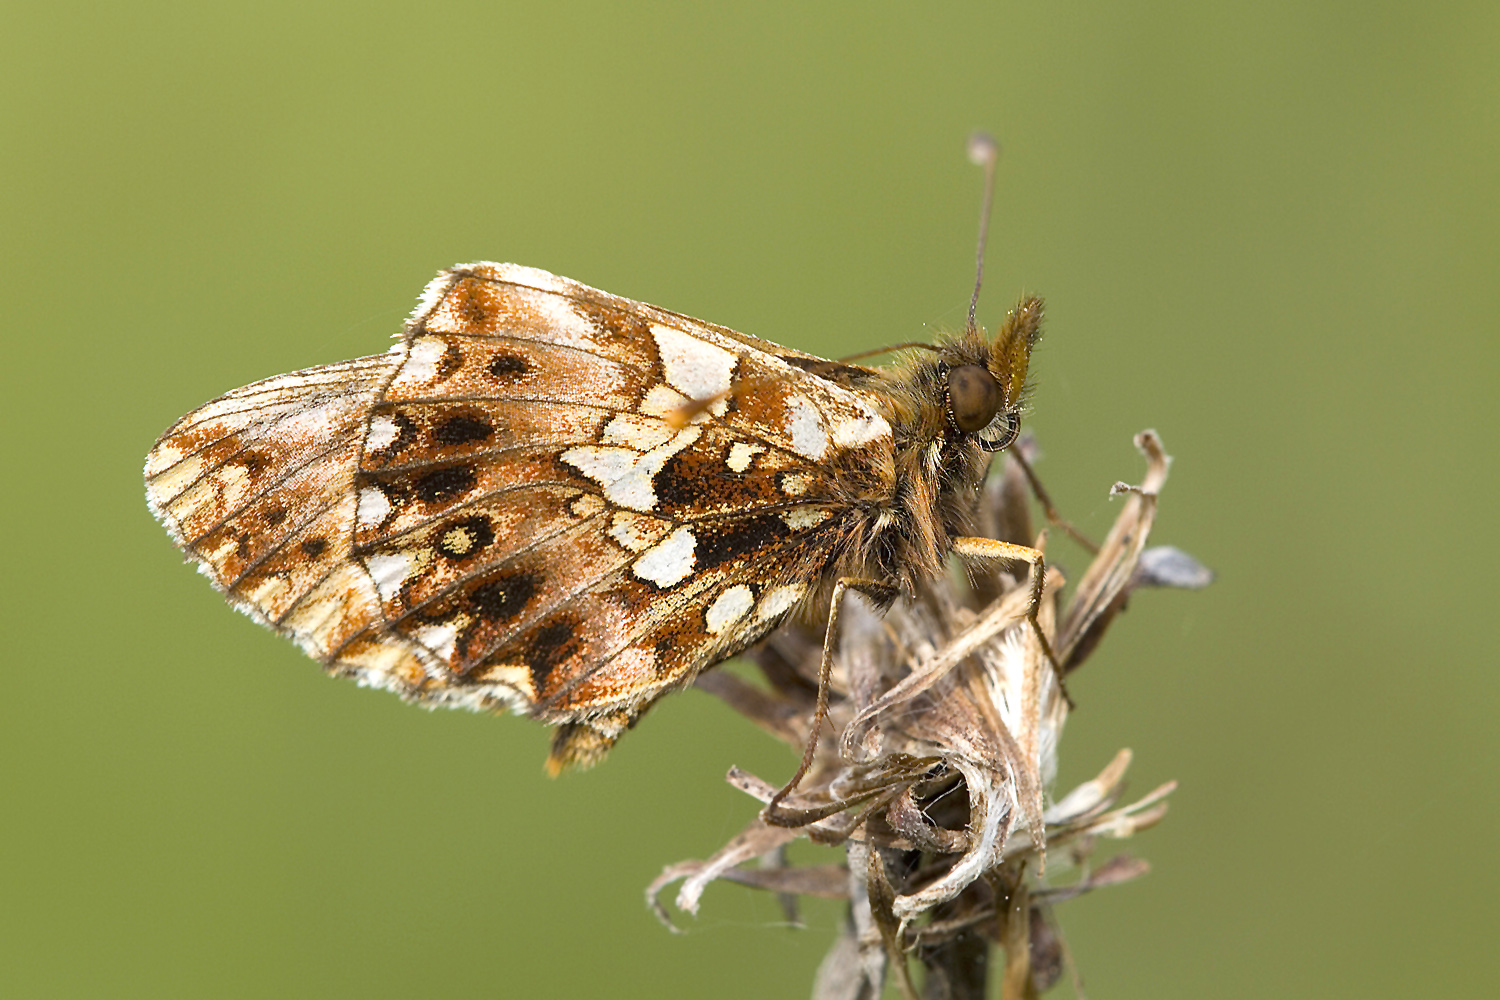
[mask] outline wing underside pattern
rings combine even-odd
[[[451,269],[429,286],[398,347],[382,355],[272,378],[226,395],[185,417],[158,441],[147,462],[148,501],[178,543],[237,607],[290,636],[331,670],[427,703],[520,710],[555,723],[599,722],[604,745],[655,698],[765,634],[816,590],[846,532],[851,474],[866,494],[894,484],[890,425],[869,396],[818,376],[799,353],[525,267],[483,264]]]

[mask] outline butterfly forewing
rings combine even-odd
[[[760,637],[801,603],[826,575],[850,514],[849,475],[888,493],[893,484],[891,428],[870,397],[819,375],[819,359],[515,264],[475,264],[446,271],[429,286],[398,347],[389,354],[265,380],[200,408],[162,437],[147,462],[149,500],[180,542],[239,606],[292,636],[332,669],[423,701],[482,707],[508,705],[554,722],[590,722],[614,734],[656,697]]]

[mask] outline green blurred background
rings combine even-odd
[[[1500,291],[1500,7],[1493,3],[757,4],[751,12],[697,4],[144,3],[7,4],[0,13],[0,246],[7,303],[3,361],[6,686],[0,705],[0,995],[11,997],[803,996],[840,915],[834,904],[809,907],[807,930],[786,929],[772,898],[716,886],[685,936],[668,935],[642,906],[642,888],[667,862],[708,855],[751,816],[754,805],[721,782],[729,764],[784,776],[793,758],[698,692],[671,698],[598,771],[553,782],[541,774],[547,732],[523,720],[425,712],[324,677],[292,646],[230,611],[176,554],[143,506],[139,467],[155,435],[191,406],[262,376],[383,350],[434,271],[459,260],[516,260],[812,351],[837,355],[963,323],[980,179],[963,155],[970,128],[989,127],[1005,144],[982,318],[992,324],[1023,289],[1049,300],[1033,416],[1046,480],[1068,515],[1099,534],[1116,512],[1106,487],[1141,474],[1130,435],[1153,425],[1176,458],[1154,540],[1188,548],[1221,574],[1207,593],[1144,593],[1075,683],[1063,781],[1089,777],[1122,745],[1135,749],[1134,789],[1181,779],[1167,822],[1128,846],[1155,865],[1147,880],[1067,904],[1061,921],[1093,996],[1495,996],[1499,907],[1495,519]]]

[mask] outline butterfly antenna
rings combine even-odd
[[[985,168],[984,192],[979,229],[976,269],[976,278],[968,313],[968,331],[976,330],[976,309],[983,277],[987,232],[991,211],[997,163],[1001,151],[997,140],[986,132],[976,131],[969,137],[968,150],[970,161]]]

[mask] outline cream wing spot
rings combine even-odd
[[[468,555],[477,540],[477,536],[472,529],[462,526],[451,529],[444,533],[439,543],[439,548],[448,556],[460,557]]]
[[[252,605],[258,607],[264,607],[273,603],[290,589],[290,582],[281,575],[271,575],[264,578],[244,595],[247,601]]]
[[[781,516],[783,520],[792,531],[802,531],[815,526],[827,520],[830,516],[828,511],[821,508],[809,506],[799,506],[783,512]]]
[[[174,497],[191,483],[198,479],[206,469],[202,456],[195,455],[184,457],[180,449],[161,447],[149,457],[146,474],[151,480],[149,487],[153,500],[159,502],[164,498]]]
[[[250,475],[242,465],[233,464],[222,467],[215,476],[204,480],[205,484],[213,484],[217,486],[220,504],[227,509],[240,507],[251,493],[253,485]]]
[[[743,442],[735,442],[730,449],[726,463],[731,470],[736,473],[743,473],[750,467],[755,455],[766,451],[765,446]]]
[[[515,690],[529,702],[534,702],[537,696],[530,667],[523,664],[496,664],[487,667],[478,675],[481,680]]]
[[[659,383],[650,388],[645,394],[639,407],[639,412],[644,415],[665,420],[679,414],[688,406],[689,400],[670,386]]]
[[[604,427],[601,442],[606,445],[623,445],[641,452],[647,452],[668,442],[675,433],[673,428],[661,420],[634,413],[621,413],[613,417]]]
[[[795,607],[807,592],[806,584],[792,584],[773,588],[766,593],[757,604],[755,614],[758,621],[765,622],[777,619]]]
[[[663,530],[658,520],[624,512],[619,512],[614,515],[607,533],[611,539],[628,551],[635,553],[643,552],[658,540]]]
[[[803,472],[785,473],[780,480],[780,485],[783,492],[792,497],[804,496],[814,480],[813,475]]]
[[[653,325],[651,331],[657,345],[667,383],[692,400],[707,400],[728,394],[736,361],[735,353],[701,339],[663,325]]]
[[[740,584],[728,588],[717,597],[705,613],[705,626],[708,632],[715,634],[722,632],[742,619],[751,611],[755,603],[753,591],[748,585]]]
[[[574,517],[583,521],[606,509],[607,505],[602,499],[591,493],[582,493],[573,499],[569,505],[569,510]]]
[[[686,525],[675,530],[659,543],[644,553],[632,566],[632,572],[639,578],[663,588],[671,587],[684,580],[692,573],[695,563],[696,537]]]
[[[144,470],[145,476],[149,478],[156,477],[183,459],[184,451],[180,448],[170,444],[163,443],[158,445],[148,454]]]

